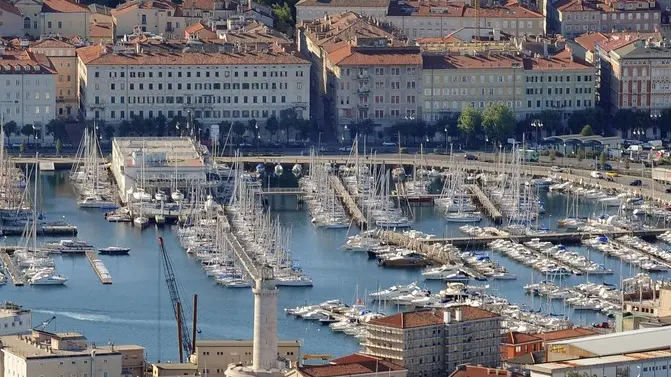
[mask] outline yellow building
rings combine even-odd
[[[197,365],[198,371],[203,375],[207,368],[207,375],[211,377],[224,377],[224,374],[229,364],[252,365],[253,344],[253,340],[198,340],[196,343],[196,349],[195,356],[191,361]],[[289,361],[293,364],[297,364],[300,357],[300,342],[297,340],[289,340],[285,341],[278,341],[278,357],[283,358]]]
[[[41,19],[41,29],[42,35],[51,35],[64,36],[70,38],[77,36],[83,39],[88,39],[89,33],[89,16],[91,12],[86,6],[70,0],[44,0],[42,6],[40,15]]]
[[[47,38],[33,43],[30,47],[30,51],[36,52],[47,56],[52,62],[57,72],[56,87],[56,114],[59,119],[73,119],[77,117],[79,104],[79,84],[78,79],[76,47],[70,42],[64,39],[52,38]]]
[[[158,363],[152,365],[152,377],[173,377],[192,376],[196,376],[198,371],[197,365],[189,363]]]

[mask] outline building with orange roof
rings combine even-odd
[[[21,37],[25,35],[23,24],[23,16],[21,12],[13,3],[8,0],[0,0],[0,36],[5,37]]]
[[[496,29],[504,33],[515,36],[530,35],[544,35],[546,28],[545,18],[542,14],[532,10],[515,1],[511,1],[497,5],[479,6],[476,18],[476,10],[473,2],[454,2],[447,0],[392,0],[385,20],[389,21],[404,31],[407,36],[412,40],[425,37],[439,37],[452,33],[465,27],[475,27],[477,18],[480,28],[487,30]]]
[[[79,85],[78,64],[75,45],[68,40],[56,38],[45,38],[30,45],[29,50],[47,56],[52,62],[57,73],[56,86],[56,109],[55,116],[62,119],[76,119],[78,114],[79,104]]]
[[[561,0],[548,3],[548,17],[552,26],[553,30],[567,37],[574,37],[589,32],[607,32],[616,31],[645,32],[657,30],[661,22],[661,9],[655,0]]]
[[[133,0],[121,4],[110,12],[113,17],[116,25],[116,35],[117,37],[129,34],[144,33],[150,33],[163,36],[168,39],[183,38],[185,29],[192,24],[198,23],[200,18],[191,18],[183,16],[182,7],[168,0]]]
[[[425,55],[423,69],[423,119],[434,122],[444,115],[460,113],[467,105],[481,110],[494,103],[504,104],[514,112],[519,120],[546,110],[561,111],[565,121],[571,112],[595,107],[595,87],[596,69],[591,65],[574,57],[568,48],[553,55],[535,55],[531,57],[515,54],[479,53],[444,55]]]
[[[213,52],[185,51],[184,46],[165,43],[146,49],[139,44],[134,47],[119,47],[104,51],[94,49],[82,51],[79,57],[85,68],[79,70],[83,73],[81,99],[86,119],[102,119],[109,123],[116,123],[136,117],[151,118],[163,115],[169,119],[178,116],[191,116],[207,125],[225,121],[247,121],[254,118],[260,123],[288,108],[295,108],[300,117],[309,118],[309,61],[299,54],[281,49],[251,52]]]
[[[86,6],[71,0],[43,0],[41,12],[41,35],[54,35],[63,36],[69,38],[77,36],[87,40],[89,36],[89,17],[91,13],[90,9]]]
[[[354,354],[331,360],[330,364],[320,365],[303,365],[298,367],[285,375],[287,377],[351,377],[355,376],[360,377],[407,377],[408,370],[404,367],[385,360],[381,358],[358,354]]]
[[[328,1],[314,0],[299,0],[296,4],[296,20],[297,24],[323,18],[326,16],[333,16],[348,12],[353,12],[363,16],[372,17],[379,19],[385,19],[390,4],[390,0],[369,0],[365,1],[357,0],[332,0]]]
[[[353,13],[347,12],[317,20],[302,23],[298,30],[299,49],[309,56],[313,63],[313,79],[317,84],[312,98],[324,98],[324,102],[314,100],[313,114],[318,117],[323,116],[336,124],[343,140],[349,137],[345,129],[350,123],[371,119],[376,125],[386,126],[404,119],[419,117],[419,104],[421,93],[421,65],[422,59],[419,47],[408,43],[403,36],[393,25]]]
[[[39,0],[9,0],[21,13],[23,17],[23,32],[34,38],[39,38],[42,33],[42,26],[41,18],[42,2]]]
[[[514,372],[505,369],[482,367],[484,366],[468,365],[459,365],[456,370],[449,375],[449,377],[523,377],[524,375],[520,373]]]
[[[425,310],[400,313],[372,320],[365,325],[369,335],[362,345],[365,353],[403,366],[408,369],[408,377],[429,376],[443,376],[456,369],[458,365],[469,363],[492,367],[498,366],[500,362],[500,342],[501,316],[483,309],[469,306],[458,306],[439,310]]]
[[[502,335],[501,344],[501,360],[505,360],[523,355],[532,352],[541,351],[543,342],[542,339],[534,335],[522,333],[514,331],[508,331]]]
[[[5,122],[15,121],[19,128],[27,124],[42,126],[53,119],[56,106],[56,71],[52,63],[46,56],[21,49],[7,49],[0,45],[0,81],[2,89],[3,99],[0,103],[0,110]]]

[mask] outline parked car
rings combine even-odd
[[[630,186],[642,186],[642,181],[639,179],[635,179],[637,180],[633,180],[630,184]]]
[[[603,174],[601,172],[597,171],[592,171],[590,174],[591,177],[597,179],[603,179]]]
[[[397,144],[394,142],[383,142],[383,146],[388,146],[388,147],[392,146],[396,146]]]
[[[616,172],[610,171],[606,173],[606,176],[612,178],[618,177],[620,175]]]
[[[596,169],[599,170],[610,171],[612,170],[612,166],[608,163],[604,163],[604,164],[597,163],[596,165]]]
[[[478,160],[478,157],[476,155],[470,154],[465,154],[464,157],[466,160]]]
[[[341,148],[340,146],[339,151],[347,152],[350,152],[352,149],[352,147],[346,146],[342,147]]]
[[[563,172],[563,168],[562,168],[558,166],[552,166],[550,169],[551,172]]]

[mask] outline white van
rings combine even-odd
[[[591,177],[597,179],[603,179],[603,174],[601,172],[597,171],[592,171],[590,174]]]

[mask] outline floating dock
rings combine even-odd
[[[367,229],[367,220],[358,206],[356,202],[349,193],[344,186],[338,177],[330,174],[328,178],[332,188],[335,190],[336,194],[341,200],[346,210],[352,218],[355,223],[363,230]]]
[[[86,251],[86,256],[90,263],[93,269],[100,280],[102,284],[112,284],[112,280],[111,276],[101,260],[97,258],[97,254],[96,251]]]
[[[36,230],[38,236],[75,236],[78,234],[78,230],[77,226],[73,225],[49,225],[47,226],[38,226]],[[25,229],[23,226],[19,227],[12,226],[10,227],[1,227],[0,230],[2,235],[7,236],[19,236],[23,234]]]
[[[508,239],[515,242],[522,243],[530,241],[537,238],[541,241],[548,241],[554,243],[560,243],[565,245],[576,244],[580,244],[583,239],[604,235],[610,238],[626,235],[632,235],[644,238],[653,238],[669,229],[647,229],[643,230],[626,231],[628,230],[616,231],[588,232],[568,232],[560,233],[554,232],[529,236],[502,235],[498,236],[474,237],[435,238],[421,240],[421,242],[428,243],[448,243],[461,248],[476,247],[482,247],[493,241],[500,239]]]
[[[482,191],[480,187],[474,184],[467,184],[463,186],[472,193],[476,200],[479,205],[492,220],[497,224],[502,223],[503,217],[501,213],[498,208],[494,205],[486,194]]]
[[[0,251],[0,256],[4,265],[6,271],[10,278],[12,282],[15,286],[22,286],[26,283],[25,279],[23,275],[12,259],[9,255],[6,250]]]

